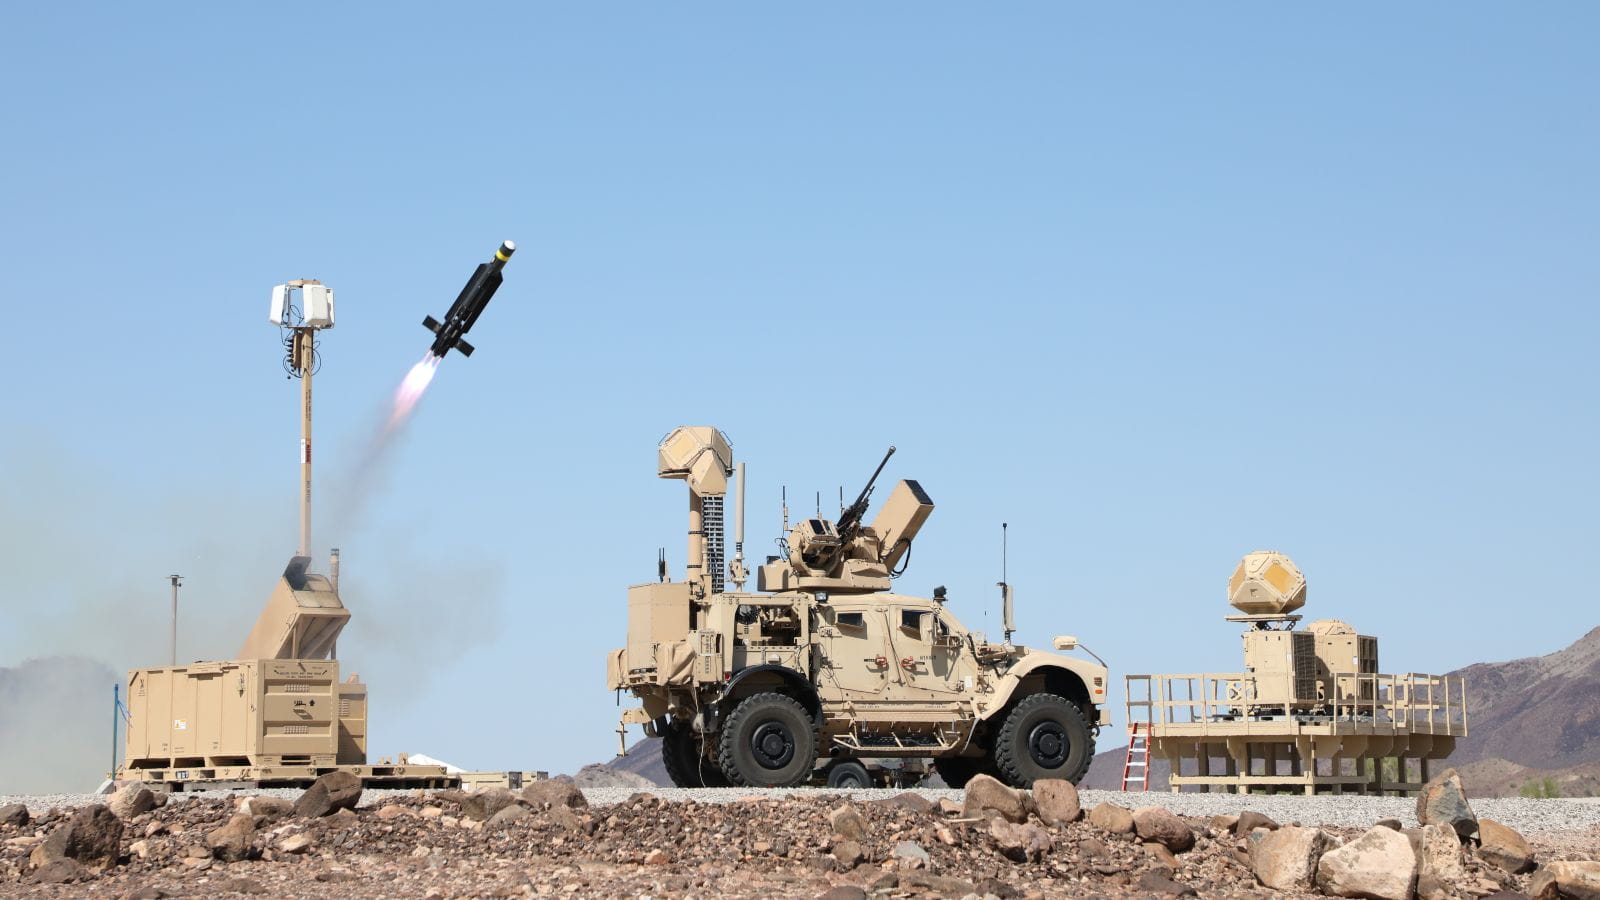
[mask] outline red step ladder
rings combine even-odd
[[[1128,743],[1120,789],[1125,792],[1129,790],[1130,783],[1139,785],[1138,790],[1149,791],[1148,737],[1148,723],[1143,734],[1139,728],[1140,722],[1131,722],[1128,731]],[[1134,774],[1135,769],[1139,770],[1138,774]]]

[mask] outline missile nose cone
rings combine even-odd
[[[515,251],[515,245],[513,241],[509,240],[504,240],[496,253],[496,257],[503,262],[508,260]]]

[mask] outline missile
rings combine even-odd
[[[424,326],[437,335],[430,349],[431,355],[441,358],[452,348],[469,357],[475,348],[462,338],[469,332],[485,307],[502,283],[502,270],[516,249],[514,243],[508,240],[503,242],[490,261],[479,265],[448,311],[442,323],[427,315],[423,321]]]

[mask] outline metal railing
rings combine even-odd
[[[1410,733],[1465,735],[1467,728],[1467,695],[1463,677],[1420,674],[1339,673],[1331,676],[1332,696],[1291,700],[1279,696],[1263,697],[1260,691],[1261,680],[1246,673],[1125,675],[1127,721],[1155,726],[1264,722],[1278,719],[1331,727],[1336,733],[1344,726],[1366,729],[1377,726]]]

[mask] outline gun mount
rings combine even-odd
[[[799,521],[779,544],[786,555],[770,560],[758,570],[758,588],[762,591],[800,589],[825,591],[842,594],[886,591],[909,558],[911,544],[935,506],[917,481],[900,480],[872,524],[862,524],[875,484],[895,449],[892,445],[854,502],[843,511],[837,523],[818,517]]]

